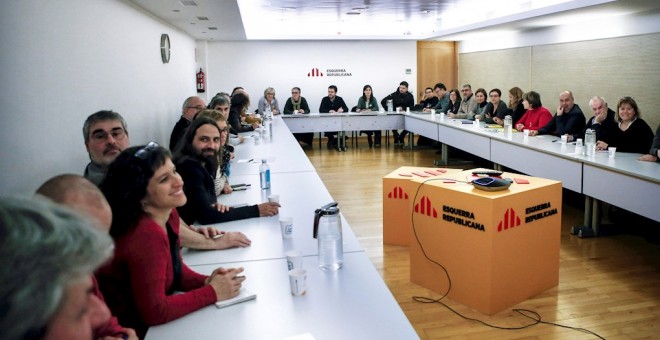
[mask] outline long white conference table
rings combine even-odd
[[[219,196],[218,202],[229,206],[250,205],[266,201],[269,195],[276,194],[280,196],[281,209],[278,216],[256,218],[213,225],[222,231],[241,231],[252,240],[250,247],[213,251],[194,251],[186,248],[182,252],[184,262],[200,273],[210,274],[216,267],[243,267],[247,278],[243,286],[258,295],[256,299],[219,309],[212,305],[166,324],[149,328],[146,339],[213,339],[217,338],[244,339],[361,339],[369,338],[386,339],[415,339],[419,337],[360,245],[349,224],[342,215],[344,267],[335,272],[323,272],[318,267],[318,247],[312,233],[315,209],[334,201],[311,163],[281,118],[276,116],[272,122],[272,133],[264,135],[258,131],[243,134],[245,142],[235,147],[236,158],[231,161],[230,184],[251,184],[249,189]],[[290,291],[285,252],[296,249],[303,254],[303,265],[307,272],[307,293],[302,296],[293,296]],[[258,166],[266,158],[271,169],[271,190],[260,190]],[[279,223],[280,217],[293,217],[293,239],[282,239]],[[257,133],[260,137],[257,144],[254,137]]]
[[[443,161],[447,158],[446,145],[463,150],[495,163],[496,167],[505,166],[530,175],[562,181],[564,188],[586,195],[586,200],[595,206],[602,201],[618,206],[654,220],[660,221],[660,209],[657,209],[657,202],[660,195],[660,164],[636,160],[642,155],[618,152],[615,158],[609,158],[607,154],[599,152],[594,156],[586,156],[572,144],[562,144],[558,137],[546,136],[524,137],[522,133],[514,132],[508,135],[497,129],[488,128],[482,123],[478,126],[463,119],[452,119],[440,114],[413,112],[409,113],[392,113],[371,115],[376,119],[398,115],[403,117],[403,125],[398,127],[443,143]],[[309,127],[319,132],[323,128],[313,124],[316,118],[321,116],[328,125],[330,119],[334,119],[333,127],[350,128],[342,122],[360,114],[309,114],[283,117],[287,125],[295,126],[296,132],[310,132]],[[592,218],[591,204],[585,208],[585,224],[597,227],[596,219]],[[370,130],[380,129],[381,124],[377,122]]]

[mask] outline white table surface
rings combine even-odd
[[[285,259],[225,264],[224,267],[244,267],[246,276],[245,287],[258,295],[256,299],[220,309],[212,305],[166,324],[150,328],[145,339],[174,340],[217,339],[284,339],[295,336],[307,335],[319,340],[328,339],[356,340],[373,339],[418,339],[417,334],[364,252],[344,254],[344,267],[336,272],[324,272],[317,268],[317,257],[304,257],[303,266],[307,271],[307,293],[301,297],[291,295]],[[209,265],[192,268],[201,273],[209,274],[216,266]]]
[[[261,135],[258,131],[240,134],[247,138],[245,142],[235,146],[235,157],[231,163],[231,172],[230,176],[236,175],[253,174],[258,174],[260,165],[262,159],[266,159],[270,167],[272,173],[292,172],[315,171],[315,169],[296,140],[293,136],[280,116],[276,116],[273,120],[273,131],[272,136],[259,137],[259,145],[255,143],[255,134]]]
[[[291,132],[319,132],[342,131],[377,130],[403,129],[404,125],[404,118],[402,113],[381,113],[377,112],[357,113],[350,112],[346,113],[315,113],[291,115],[283,115],[284,120]]]
[[[271,217],[262,217],[216,224],[211,225],[223,231],[239,231],[244,233],[252,242],[251,246],[244,248],[236,248],[214,251],[205,250],[203,251],[186,249],[182,251],[184,262],[191,266],[195,265],[242,261],[250,261],[268,259],[283,258],[286,251],[293,249],[299,250],[305,255],[318,255],[317,240],[313,238],[313,232],[314,210],[334,201],[316,172],[305,172],[301,173],[271,173],[271,194],[279,194],[281,207],[279,215]],[[221,195],[218,200],[220,203],[231,206],[246,203],[250,205],[266,201],[270,192],[260,189],[258,175],[233,176],[229,178],[231,184],[250,183],[252,188],[243,191],[239,191],[226,195]],[[348,223],[342,215],[343,242],[344,252],[351,252],[363,250]],[[293,217],[293,239],[282,239],[279,223],[280,217]],[[341,201],[338,206],[341,210]]]

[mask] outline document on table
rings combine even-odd
[[[256,299],[256,293],[253,293],[245,288],[241,288],[240,291],[239,295],[233,298],[216,302],[215,304],[217,308],[223,308],[229,306],[246,301]]]

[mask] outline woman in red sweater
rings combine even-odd
[[[534,91],[531,91],[523,94],[523,107],[527,110],[523,116],[520,119],[515,127],[519,131],[526,129],[533,130],[537,130],[543,127],[552,120],[552,114],[547,109],[542,106],[540,94]]]
[[[175,168],[168,150],[151,141],[147,146],[130,148],[123,151],[111,165],[101,187],[113,211],[113,219],[110,233],[115,241],[115,255],[111,262],[99,270],[98,277],[101,289],[111,310],[119,319],[121,324],[135,329],[139,337],[143,338],[149,326],[168,322],[216,302],[237,296],[245,277],[240,275],[242,268],[225,269],[219,267],[209,277],[192,271],[181,259],[180,246],[178,235],[180,218],[175,209],[186,203],[182,180]],[[180,295],[173,292],[185,292]]]

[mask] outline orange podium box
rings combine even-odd
[[[427,182],[420,187],[413,209],[413,237],[410,252],[410,278],[412,282],[441,294],[448,292],[448,298],[488,315],[493,315],[558,285],[562,192],[561,182],[505,172],[501,177],[515,180],[507,190],[490,192],[478,189],[467,183],[476,177],[468,170],[454,176],[460,182],[450,183],[439,181]],[[438,265],[434,261],[445,267],[448,274]],[[414,179],[419,185],[424,180]]]
[[[454,169],[430,168],[403,166],[383,177],[383,244],[400,245],[409,246],[412,233],[411,213],[412,201],[417,189],[424,180],[443,178],[446,175],[462,171]],[[413,181],[413,179],[420,179],[421,181]]]

